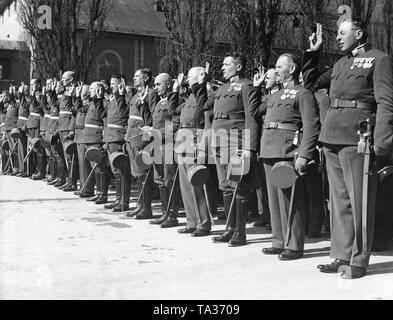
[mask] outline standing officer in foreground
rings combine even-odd
[[[83,134],[81,141],[85,146],[86,151],[87,150],[92,147],[96,147],[104,153],[104,137],[103,133],[104,127],[104,93],[105,89],[103,84],[99,82],[94,82],[89,86],[90,101],[88,102],[88,106],[83,106],[88,108],[85,120]],[[98,162],[97,168],[95,172],[95,182],[97,186],[97,196],[94,200],[96,205],[107,203],[109,182],[107,171],[109,169],[107,165],[107,157],[104,155],[104,159]],[[84,193],[94,193],[94,184],[90,184]],[[91,167],[93,167],[95,163],[91,163]]]
[[[322,127],[320,139],[324,146],[332,200],[331,257],[336,260],[330,264],[317,266],[322,273],[342,273],[341,277],[345,279],[355,279],[366,275],[370,257],[374,231],[375,214],[374,209],[376,193],[375,169],[371,164],[367,169],[367,153],[373,149],[364,150],[362,140],[359,142],[360,123],[368,123],[366,132],[374,141],[375,160],[372,154],[371,162],[384,160],[380,156],[388,155],[392,152],[393,142],[393,63],[392,58],[380,51],[371,48],[368,42],[367,29],[359,19],[353,19],[340,24],[336,41],[344,55],[330,70],[319,75],[314,72],[317,68],[320,48],[322,44],[322,25],[317,26],[317,40],[314,45],[314,35],[310,37],[311,45],[304,57],[303,75],[307,75],[304,81],[315,89],[330,88],[331,107],[327,112]],[[369,132],[370,126],[375,123],[375,132]],[[367,176],[370,184],[364,185]]]
[[[160,151],[157,147],[154,151],[154,160],[153,164],[154,170],[154,182],[158,185],[162,206],[163,215],[158,219],[150,221],[151,224],[159,225],[163,228],[170,228],[175,227],[179,224],[177,217],[181,199],[178,180],[174,178],[177,166],[174,161],[173,150],[174,135],[178,128],[173,118],[168,111],[168,95],[171,88],[171,77],[165,73],[161,73],[155,79],[155,83],[154,87],[158,94],[161,100],[154,106],[154,111],[152,116],[153,120],[153,127],[146,131],[143,135],[154,137],[155,144],[162,146]],[[173,191],[173,197],[169,207],[170,196],[171,188]]]
[[[257,89],[253,88],[251,81],[245,78],[246,60],[245,56],[239,53],[234,52],[227,54],[224,60],[222,69],[224,77],[228,82],[216,91],[214,98],[209,100],[206,85],[206,76],[202,73],[194,92],[200,109],[210,109],[214,103],[213,136],[212,147],[214,151],[220,189],[223,191],[224,209],[227,219],[227,228],[222,235],[212,238],[214,242],[227,243],[231,246],[246,246],[246,236],[245,232],[248,210],[248,199],[252,190],[258,188],[255,177],[252,177],[253,164],[256,160],[256,153],[259,141],[259,125],[250,115],[250,106],[259,104],[257,97]],[[238,194],[234,194],[236,188],[234,183],[228,180],[229,160],[239,151],[248,171],[239,183]],[[231,210],[231,204],[234,197],[236,198]],[[209,105],[205,108],[204,103]],[[252,98],[249,101],[249,94]]]
[[[73,100],[75,79],[75,73],[71,71],[68,71],[63,74],[62,78],[62,82],[65,90],[63,94],[59,100],[59,110],[58,129],[63,149],[65,160],[67,164],[67,173],[68,179],[65,185],[59,187],[65,191],[76,191],[77,187],[76,185],[77,181],[77,174],[76,170],[77,166],[77,160],[74,156],[74,161],[72,161],[72,156],[66,154],[65,143],[70,140],[70,129],[73,116]]]
[[[137,92],[132,98],[129,105],[129,117],[126,137],[127,143],[127,149],[130,161],[131,175],[137,179],[138,183],[138,194],[141,197],[134,210],[127,215],[129,217],[134,217],[138,220],[150,219],[153,217],[151,205],[154,191],[154,176],[152,168],[146,170],[138,165],[136,158],[141,151],[148,143],[146,142],[141,145],[136,146],[133,138],[140,135],[141,131],[140,127],[148,126],[152,126],[152,115],[151,111],[158,102],[159,97],[156,91],[149,87],[152,79],[152,71],[146,68],[141,68],[135,72],[133,80]]]
[[[121,75],[113,75],[110,82],[112,93],[112,97],[108,107],[107,117],[106,140],[109,154],[112,154],[116,152],[120,152],[125,150],[125,138],[129,114],[129,110],[125,98],[125,82]],[[115,177],[120,183],[116,183],[116,193],[121,195],[121,200],[119,204],[113,208],[113,212],[123,212],[129,210],[129,205],[131,186],[131,181],[130,166],[126,165],[123,171],[112,166],[112,171]]]
[[[27,123],[28,135],[28,139],[30,148],[33,148],[32,143],[33,139],[41,137],[40,130],[41,117],[43,116],[43,109],[47,103],[45,98],[41,93],[41,81],[38,79],[32,79],[30,83],[29,111],[29,115]],[[42,147],[33,150],[36,156],[35,159],[37,174],[33,174],[32,179],[35,180],[42,180],[45,178],[46,170],[46,160],[44,150]],[[28,162],[29,167],[31,168],[31,162]]]
[[[27,123],[29,115],[29,107],[27,98],[29,94],[29,87],[22,83],[16,95],[16,101],[18,108],[18,115],[17,128],[20,128],[21,133],[18,139],[18,152],[19,172],[17,175],[18,177],[27,178],[32,175],[31,170],[24,160],[27,154],[27,134],[26,136],[27,128]]]
[[[272,247],[263,249],[263,254],[279,254],[279,260],[294,260],[303,257],[305,231],[306,197],[303,178],[299,177],[296,182],[293,197],[290,189],[280,189],[272,184],[272,170],[275,165],[283,161],[291,163],[299,174],[305,174],[309,169],[308,165],[315,157],[316,146],[320,128],[318,108],[317,102],[312,92],[306,89],[299,83],[300,67],[300,59],[292,54],[283,54],[276,63],[276,80],[281,84],[283,88],[271,96],[267,102],[267,110],[263,128],[263,133],[261,147],[261,156],[265,168],[271,218],[273,237]],[[249,110],[254,115],[254,109]],[[293,201],[292,206],[289,201]]]
[[[194,94],[191,94],[185,102],[181,104],[179,93],[185,76],[182,73],[175,82],[173,88],[173,92],[169,94],[169,115],[180,115],[180,127],[176,136],[176,144],[175,151],[178,157],[179,175],[180,187],[187,218],[187,227],[177,231],[182,234],[192,234],[193,237],[201,237],[210,235],[211,225],[206,197],[202,186],[197,187],[192,185],[188,178],[188,171],[196,162],[198,155],[196,154],[199,140],[203,135],[203,131],[205,118],[204,110],[198,110],[197,103]],[[191,69],[188,74],[187,81],[190,87],[198,83],[198,78],[200,73],[204,73],[204,69],[200,67],[196,67]]]

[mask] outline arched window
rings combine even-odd
[[[98,74],[99,79],[110,79],[110,77],[114,74],[122,74],[123,72],[123,61],[121,57],[116,51],[110,50],[106,50],[102,52],[98,56],[97,60]]]

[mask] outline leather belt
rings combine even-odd
[[[99,129],[103,130],[104,128],[105,127],[101,126],[90,124],[85,124],[85,128],[90,128]]]
[[[354,100],[348,100],[334,99],[332,102],[331,107],[334,108],[347,108],[360,109],[372,111],[375,111],[377,106],[376,103],[372,103],[362,102]]]
[[[75,130],[81,130],[85,129],[85,126],[75,126]]]
[[[126,129],[128,128],[120,125],[112,124],[108,124],[107,126],[108,128],[121,129]]]
[[[41,115],[40,114],[31,112],[30,115],[31,116],[41,117]]]
[[[225,120],[245,120],[245,113],[227,113],[218,112],[214,113],[214,120],[224,119]]]
[[[184,129],[188,128],[192,129],[197,128],[203,128],[203,126],[201,126],[201,125],[194,122],[185,122],[180,124],[180,128]]]
[[[20,116],[19,117],[19,118],[17,119],[22,120],[28,121],[28,118]]]
[[[295,124],[276,122],[269,122],[264,124],[264,129],[277,129],[284,130],[297,131],[301,128],[297,125]]]
[[[62,115],[72,115],[72,112],[70,111],[60,111],[59,114]]]
[[[60,118],[57,116],[50,116],[50,119],[53,120],[57,120]]]
[[[143,118],[139,116],[134,115],[130,115],[129,118],[130,119],[141,121],[143,121]]]

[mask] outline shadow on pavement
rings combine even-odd
[[[379,263],[370,265],[368,270],[367,275],[375,275],[384,274],[393,273],[393,261],[391,262]]]
[[[329,256],[330,254],[330,247],[326,247],[324,248],[313,249],[305,250],[304,253],[304,257],[302,258],[307,259],[321,257]]]

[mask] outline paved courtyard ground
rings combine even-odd
[[[111,299],[152,300],[218,300],[313,299],[393,299],[393,250],[372,256],[369,275],[362,279],[351,281],[340,279],[339,274],[329,275],[320,273],[316,268],[317,264],[330,262],[329,254],[330,244],[329,239],[307,241],[304,259],[291,262],[281,262],[276,257],[262,255],[261,248],[271,246],[271,234],[262,228],[254,228],[248,224],[248,246],[240,248],[230,248],[223,244],[213,244],[210,237],[198,239],[178,234],[175,229],[164,230],[147,222],[127,218],[121,214],[114,214],[76,197],[71,193],[65,193],[40,182],[0,175],[0,299]],[[214,234],[224,229],[223,222],[214,227]],[[159,203],[155,207],[155,213],[159,215]],[[185,225],[185,218],[181,218],[181,224]]]

